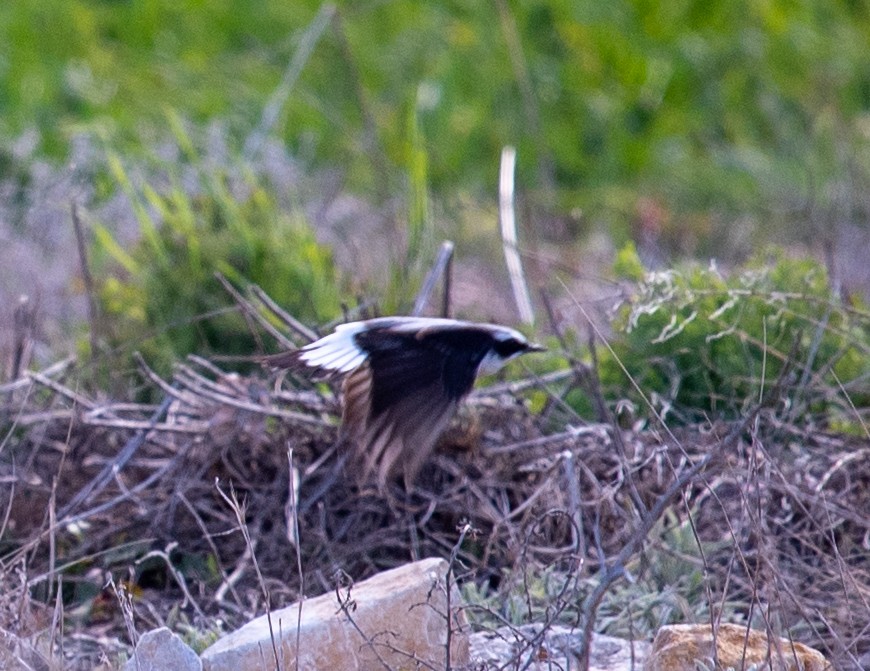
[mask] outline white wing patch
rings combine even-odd
[[[366,359],[366,353],[358,347],[353,337],[364,328],[363,324],[359,322],[354,322],[340,325],[336,328],[335,332],[302,348],[298,357],[299,361],[312,368],[347,373],[359,367]]]

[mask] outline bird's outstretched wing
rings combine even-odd
[[[295,370],[310,368],[323,375],[347,374],[343,386],[343,409],[342,436],[351,446],[354,468],[360,482],[375,474],[381,490],[392,477],[403,475],[407,487],[413,482],[464,397],[472,388],[480,364],[493,345],[492,333],[481,327],[457,328],[458,323],[446,320],[402,319],[383,318],[366,323],[353,323],[339,326],[333,334],[295,351],[270,357],[267,362],[273,366]]]

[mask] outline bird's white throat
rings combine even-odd
[[[511,357],[507,359],[499,355],[495,351],[491,350],[486,353],[478,367],[478,374],[493,374],[500,370]]]

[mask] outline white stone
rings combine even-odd
[[[301,602],[301,622],[299,603],[271,613],[271,636],[269,622],[265,614],[216,642],[202,654],[204,671],[260,671],[265,668],[275,668],[276,650],[280,669],[297,669],[297,639],[299,644],[298,668],[313,671],[381,671],[385,669],[445,668],[448,633],[446,577],[448,565],[443,559],[426,559],[381,573],[351,588],[349,598],[345,589],[341,589],[341,597],[347,604],[343,608],[334,592]],[[467,625],[455,585],[451,585],[451,606],[453,610],[451,642],[451,665],[456,668],[468,663]]]
[[[196,671],[202,671],[202,663],[194,651],[182,641],[182,639],[167,628],[163,627],[158,629],[147,632],[141,636],[132,657],[124,666],[124,671]]]
[[[477,632],[470,637],[470,655],[473,668],[523,668],[529,671],[549,671],[553,669],[578,669],[578,656],[582,643],[582,630],[555,624],[546,629],[540,624],[529,624],[515,627],[502,627],[495,631]],[[640,671],[651,647],[649,641],[630,641],[600,634],[593,634],[589,671]]]

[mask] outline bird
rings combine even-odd
[[[402,474],[408,491],[431,454],[439,437],[480,374],[495,372],[512,359],[526,353],[544,351],[545,347],[529,341],[517,330],[500,325],[430,317],[392,316],[345,323],[337,326],[334,332],[298,349],[266,357],[267,364],[275,368],[298,372],[307,370],[325,378],[342,377],[342,416],[340,441],[349,444],[350,456],[356,456],[358,480],[364,481],[374,474],[380,491],[384,491],[388,482]]]

